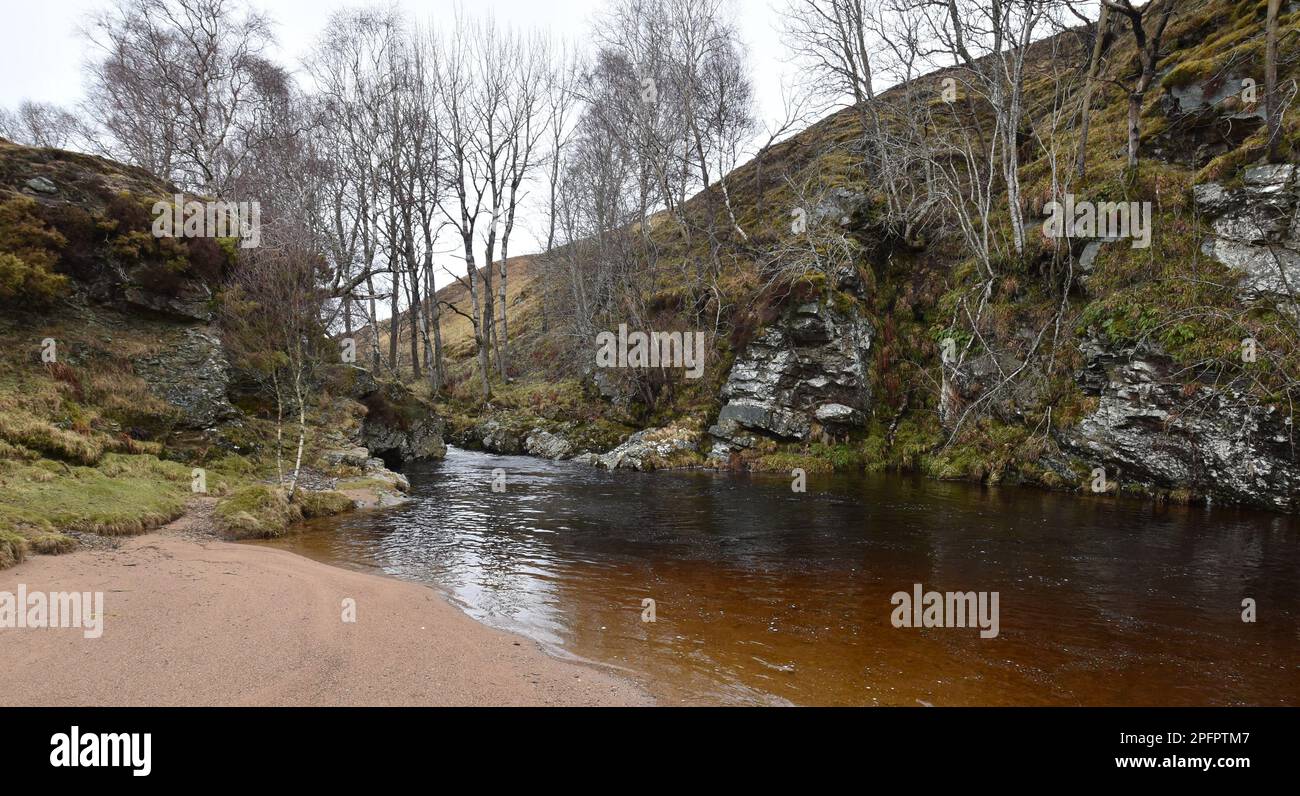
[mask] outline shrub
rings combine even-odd
[[[0,302],[13,305],[26,304],[46,306],[63,294],[67,287],[67,277],[53,273],[45,266],[29,264],[14,254],[0,251]]]
[[[47,225],[38,214],[39,207],[36,202],[25,197],[19,197],[0,203],[0,302],[15,304],[19,302],[45,305],[63,293],[67,284],[67,278],[53,271],[58,255],[66,244],[66,239]]]

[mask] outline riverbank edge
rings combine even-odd
[[[0,592],[16,593],[19,583],[29,592],[106,591],[103,637],[88,640],[80,628],[0,628],[0,668],[11,674],[0,705],[248,705],[647,706],[656,704],[646,687],[595,662],[559,658],[531,638],[477,621],[459,608],[439,589],[385,575],[346,569],[280,549],[223,540],[211,518],[213,499],[195,499],[179,519],[153,531],[56,556],[38,556],[0,572]],[[354,600],[356,622],[343,621],[347,599]],[[23,643],[2,643],[20,633]]]

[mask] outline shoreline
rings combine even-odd
[[[654,704],[642,686],[587,664],[558,659],[531,639],[478,622],[447,600],[437,589],[402,580],[338,567],[282,550],[217,538],[208,518],[213,500],[192,501],[183,517],[153,531],[56,556],[40,555],[0,572],[1,590],[104,592],[103,636],[87,640],[81,628],[0,628],[0,670],[6,671],[7,687],[0,690],[0,706],[192,706],[403,705],[472,706],[634,706]],[[355,600],[355,622],[343,622],[344,599]]]

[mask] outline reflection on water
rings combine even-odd
[[[556,650],[627,669],[666,703],[925,704],[1300,704],[1297,575],[1300,571],[1300,537],[1294,517],[1078,497],[1011,487],[989,488],[888,475],[809,478],[807,494],[792,493],[788,478],[707,473],[608,473],[582,465],[450,450],[446,460],[409,470],[415,501],[398,508],[320,521],[275,545],[334,563],[366,567],[437,586],[477,619],[532,636]],[[897,629],[890,624],[890,596],[917,583],[938,591],[998,591],[1001,634],[982,640],[977,629]],[[1258,622],[1242,622],[1242,599],[1257,600]],[[492,470],[508,472],[506,492],[491,492]],[[642,622],[642,598],[655,600],[656,622]]]

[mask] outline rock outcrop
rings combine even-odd
[[[220,339],[214,330],[207,326],[186,327],[176,341],[161,348],[158,353],[137,360],[134,365],[136,373],[150,385],[150,389],[179,410],[178,429],[203,429],[237,416],[240,412],[229,402],[228,393],[231,376],[231,368]]]
[[[1246,103],[1242,98],[1245,75],[1223,71],[1209,79],[1189,81],[1183,84],[1170,86],[1160,97],[1159,109],[1167,122],[1149,135],[1143,145],[1145,154],[1169,162],[1176,162],[1197,168],[1203,167],[1213,159],[1239,147],[1263,126],[1265,119],[1264,102]]]
[[[530,433],[518,430],[495,418],[488,418],[474,425],[462,428],[452,435],[452,440],[457,446],[473,450],[480,450],[501,455],[520,455],[527,451],[526,441]]]
[[[1201,386],[1189,391],[1177,376],[1180,368],[1157,348],[1143,345],[1112,351],[1091,340],[1083,346],[1088,363],[1080,379],[1086,391],[1099,397],[1097,409],[1059,439],[1066,450],[1105,469],[1112,480],[1134,480],[1170,489],[1184,489],[1219,500],[1293,512],[1300,503],[1300,461],[1291,427],[1277,408],[1260,405],[1235,390]]]
[[[868,375],[873,329],[855,306],[842,310],[827,302],[810,302],[793,307],[777,322],[769,326],[737,356],[721,393],[722,405],[716,423],[708,430],[714,441],[711,457],[724,460],[735,450],[751,446],[759,435],[783,441],[804,441],[817,429],[838,432],[863,425],[870,402]]]
[[[415,461],[444,458],[446,454],[445,423],[430,406],[410,393],[407,389],[396,383],[387,383],[363,400],[367,413],[361,424],[356,442],[390,466],[398,466]]]
[[[1263,299],[1277,301],[1281,307],[1297,311],[1296,301],[1300,296],[1300,182],[1296,164],[1259,165],[1246,169],[1240,187],[1231,188],[1219,183],[1205,183],[1194,187],[1194,198],[1198,210],[1211,220],[1212,236],[1203,244],[1203,252],[1224,264],[1243,272],[1239,288],[1240,298],[1247,302]]]

